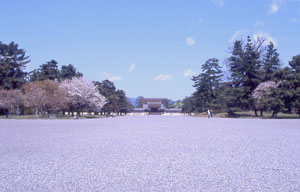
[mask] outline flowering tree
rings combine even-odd
[[[276,115],[282,107],[283,104],[276,90],[280,84],[273,81],[267,81],[259,84],[253,92],[252,95],[254,99],[256,108],[261,111],[261,116],[263,116],[263,110],[265,110],[269,109],[273,110],[273,115],[271,116],[276,116]]]
[[[37,116],[40,111],[44,115],[44,112],[52,113],[50,112],[56,112],[65,109],[67,106],[68,101],[67,96],[67,92],[63,89],[61,89],[58,82],[51,80],[45,80],[43,81],[36,81],[32,83],[26,84],[25,84],[23,88],[24,96],[23,94],[24,100],[24,105],[29,108],[34,108]]]
[[[1,91],[0,89],[0,109],[4,109],[4,110],[13,112],[13,111],[17,106],[17,94],[18,94],[16,89],[14,90],[6,90],[2,89]]]
[[[80,113],[84,109],[90,110],[94,111],[99,112],[101,109],[106,103],[107,102],[105,97],[104,96],[100,94],[93,82],[89,80],[82,77],[74,77],[70,80],[65,80],[61,83],[60,87],[66,90],[67,92],[68,98],[70,102],[72,110],[74,110]]]
[[[24,85],[24,103],[25,107],[30,108],[34,108],[36,116],[38,116],[39,111],[43,110],[42,109],[42,107],[46,101],[46,92],[40,87],[38,82],[34,83],[32,83]]]

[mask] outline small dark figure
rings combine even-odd
[[[214,113],[212,109],[210,113],[211,114],[211,118],[213,118]]]
[[[10,111],[8,111],[8,113],[7,117],[10,118],[12,117],[12,112]]]
[[[109,116],[109,114],[107,113],[105,115],[107,119]]]

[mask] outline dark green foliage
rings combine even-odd
[[[300,73],[300,54],[298,55],[293,57],[291,61],[289,63],[290,67],[291,65],[292,70],[298,73]]]
[[[273,111],[272,115],[273,117],[277,117],[277,113],[278,113],[283,110],[284,106],[284,102],[282,98],[283,94],[282,89],[273,89],[271,92],[271,93],[266,102],[267,103],[267,107]]]
[[[53,60],[49,61],[44,64],[40,65],[40,66],[39,70],[37,79],[41,81],[46,80],[58,80],[60,79],[59,68],[58,70],[58,65],[57,61]]]
[[[244,48],[241,41],[235,41],[233,50],[232,55],[229,59],[230,63],[229,64],[231,75],[231,83],[232,91],[235,96],[232,100],[235,104],[235,108],[240,108],[246,110],[255,109],[254,102],[252,95],[253,90],[258,86],[261,81],[261,77],[260,66],[261,68],[260,54],[258,51],[258,47],[255,47],[252,42],[249,36],[248,36],[246,44]]]
[[[139,106],[140,100],[145,98],[143,96],[139,96],[136,98],[135,105],[135,106]]]
[[[60,72],[60,78],[61,80],[68,79],[72,79],[74,77],[78,77],[83,76],[83,74],[77,71],[75,67],[71,64],[67,65],[62,65]]]
[[[191,113],[196,111],[195,99],[192,95],[191,97],[185,97],[187,98],[183,99],[182,104],[183,102],[182,111],[183,112],[190,114],[191,114]]]
[[[118,113],[126,113],[130,111],[133,107],[128,100],[124,91],[122,90],[117,90],[113,82],[112,82],[108,80],[105,80],[101,82],[94,82],[98,89],[101,95],[105,96],[108,101],[108,103],[104,105],[103,109],[102,107],[102,112],[106,112],[111,113],[113,112]]]
[[[31,82],[38,81],[39,77],[39,70],[37,69],[34,70],[29,73],[29,81]]]
[[[34,70],[30,73],[30,77],[29,78],[31,82],[37,81],[37,80],[41,81],[46,80],[57,80],[61,81],[67,79],[71,79],[74,77],[78,77],[83,76],[83,74],[77,71],[75,67],[71,64],[67,65],[62,65],[61,69],[59,70],[58,66],[58,62],[54,60],[50,60],[52,61],[49,61],[44,64],[40,65],[39,69]]]
[[[232,83],[230,82],[225,82],[221,84],[221,86],[219,92],[220,93],[217,102],[218,100],[219,106],[220,104],[221,111],[227,112],[229,116],[235,116],[235,112],[240,111],[241,109],[240,105],[241,106],[239,98],[243,95],[243,91],[241,88],[237,87],[232,87]]]
[[[286,88],[291,101],[293,107],[297,112],[299,115],[300,117],[300,55],[298,55],[293,57],[289,64],[291,67],[291,71],[289,76],[288,77],[290,78],[288,82],[286,82],[288,85],[288,87]]]
[[[195,99],[195,104],[198,112],[203,111],[207,109],[214,108],[214,109],[218,108],[218,101],[217,103],[218,92],[222,78],[222,71],[220,66],[219,65],[219,60],[215,58],[214,58],[207,60],[202,66],[202,70],[203,72],[197,76],[195,76],[191,79],[195,82],[193,86],[197,89],[196,90],[193,94],[193,95]]]
[[[23,83],[24,83],[24,79],[26,75],[25,69],[27,64],[30,62],[29,57],[30,56],[26,56],[26,52],[24,49],[20,49],[16,43],[12,42],[9,44],[3,44],[0,40],[0,88],[7,89],[13,89],[20,88]]]
[[[261,81],[260,76],[260,69],[261,63],[259,59],[260,58],[260,54],[255,50],[254,46],[251,41],[250,37],[248,35],[247,43],[245,47],[245,53],[244,62],[245,68],[244,73],[243,84],[242,84],[244,95],[243,93],[242,102],[242,108],[247,109],[254,109],[254,102],[252,97],[252,93],[254,89],[258,86]]]
[[[182,108],[183,104],[183,102],[179,100],[178,100],[175,102],[169,103],[168,106],[170,108]]]
[[[276,76],[276,73],[279,69],[280,71],[280,64],[279,55],[276,48],[274,48],[274,45],[271,41],[267,48],[267,52],[263,60],[263,80],[261,81],[270,81],[270,80],[274,81],[278,80]]]
[[[125,92],[122,90],[118,90],[114,93],[117,95],[118,99],[118,105],[117,103],[118,108],[118,112],[125,113],[131,112],[130,111],[133,107],[126,96]]]
[[[244,68],[243,60],[244,56],[244,52],[243,48],[242,41],[235,41],[232,53],[232,55],[229,59],[229,70],[231,73],[230,81],[231,81],[233,87],[238,87],[242,86],[243,78],[245,69]]]

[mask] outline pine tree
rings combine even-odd
[[[9,89],[13,89],[20,88],[21,86],[24,82],[26,74],[25,69],[27,65],[30,61],[28,56],[26,56],[26,52],[24,49],[20,49],[18,45],[13,42],[7,45],[0,42],[0,88]]]
[[[300,54],[298,55],[293,57],[289,64],[290,65],[292,70],[291,71],[291,75],[292,79],[289,82],[290,86],[289,87],[291,88],[293,97],[291,99],[292,105],[299,115],[300,118]]]
[[[260,58],[260,54],[255,47],[252,42],[249,36],[248,36],[246,45],[243,48],[243,43],[240,41],[235,41],[233,50],[232,55],[229,59],[230,63],[229,64],[231,75],[231,84],[233,95],[236,95],[231,99],[235,99],[229,103],[235,103],[235,107],[242,108],[240,109],[247,110],[252,109],[255,111],[255,115],[257,115],[252,96],[252,91],[258,86],[261,81],[260,75],[260,71],[261,63],[259,59]]]
[[[243,84],[245,73],[244,55],[245,55],[242,41],[238,40],[233,43],[234,44],[231,57],[230,56],[229,60],[230,82],[222,85],[222,91],[223,89],[221,96],[227,112],[230,116],[233,116],[235,111],[240,110],[238,109],[242,108],[242,104],[241,99],[243,95]]]
[[[280,65],[279,54],[277,53],[277,49],[275,48],[273,43],[271,41],[267,48],[267,52],[263,60],[263,82],[273,80],[273,81],[277,80],[275,77],[276,72],[279,70],[280,70]]]
[[[59,75],[61,80],[68,79],[72,79],[74,77],[81,77],[83,74],[77,71],[75,67],[71,64],[67,65],[62,65],[60,72],[60,74]]]
[[[230,81],[231,79],[232,86],[237,88],[241,86],[242,86],[242,84],[244,76],[244,53],[242,41],[235,41],[234,44],[232,55],[229,59],[229,71],[231,72],[231,76]]]
[[[221,68],[219,64],[219,60],[215,58],[211,58],[206,61],[202,66],[202,70],[203,72],[197,76],[195,76],[191,79],[194,81],[194,85],[192,86],[196,87],[196,92],[193,94],[196,100],[196,105],[198,109],[198,111],[203,111],[209,108],[213,108],[217,109],[218,108],[218,104],[216,100],[218,96],[218,89],[219,89],[222,78],[222,72]]]
[[[255,115],[257,115],[256,112],[252,95],[253,90],[258,86],[261,81],[260,75],[260,71],[261,63],[259,59],[260,58],[260,54],[254,49],[254,46],[249,36],[248,35],[247,43],[245,47],[245,51],[244,62],[245,66],[244,69],[243,88],[242,107],[245,109],[254,109],[255,111]]]
[[[60,78],[59,74],[58,65],[57,61],[53,60],[49,61],[44,64],[40,65],[38,77],[38,80],[42,81],[43,80],[59,80]]]

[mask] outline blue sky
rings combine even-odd
[[[191,75],[200,73],[202,64],[209,58],[214,57],[219,58],[221,66],[226,58],[230,56],[228,52],[234,39],[244,38],[248,35],[255,39],[258,35],[274,42],[278,50],[283,65],[287,65],[292,56],[300,54],[300,0],[262,0],[258,1],[244,0],[208,0],[204,1],[192,0],[179,1],[171,0],[126,0],[91,0],[79,1],[54,0],[48,1],[16,0],[1,1],[1,12],[0,41],[7,43],[14,41],[30,55],[31,61],[28,67],[29,71],[52,59],[58,60],[59,64],[72,64],[88,78],[100,81],[106,79],[113,80],[118,89],[124,89],[128,97],[136,97],[141,95],[147,97],[167,97],[171,99],[181,99],[191,94],[194,90],[192,86]]]

